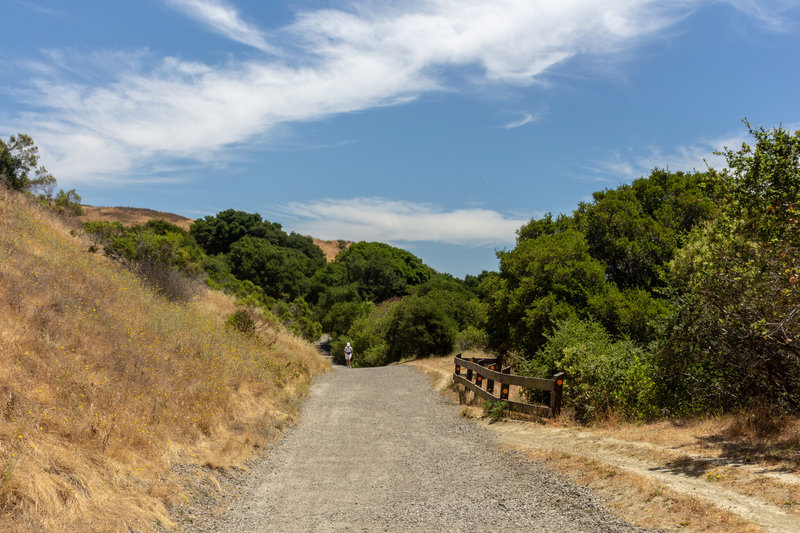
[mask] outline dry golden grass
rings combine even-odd
[[[181,228],[188,231],[194,220],[186,217],[171,213],[157,211],[143,208],[123,207],[103,207],[83,205],[84,214],[78,218],[81,222],[96,221],[120,222],[126,226],[137,225],[142,225],[153,219],[159,219],[164,220]]]
[[[349,241],[323,240],[312,237],[314,244],[322,250],[326,258],[327,262],[333,261],[340,252],[349,247],[353,243]]]
[[[741,518],[733,513],[711,505],[701,499],[681,494],[666,488],[656,481],[628,472],[596,460],[572,454],[508,446],[507,449],[521,452],[533,461],[542,462],[549,468],[571,479],[577,484],[589,487],[605,501],[607,507],[618,517],[643,527],[675,531],[745,533],[759,533],[765,531],[761,527]]]
[[[23,196],[0,189],[0,524],[3,531],[105,531],[152,530],[156,523],[172,526],[168,507],[185,500],[180,477],[169,468],[177,462],[220,467],[239,464],[269,442],[286,419],[296,415],[298,398],[306,391],[314,374],[324,371],[326,365],[313,346],[282,331],[268,331],[267,338],[247,336],[225,329],[220,317],[234,308],[228,299],[208,292],[189,305],[170,303],[146,288],[136,277],[97,254],[86,253],[89,243],[75,235],[54,216],[30,204]]]

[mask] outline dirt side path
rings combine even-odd
[[[713,481],[713,474],[707,474],[704,467],[698,474],[694,460],[722,465],[707,457],[694,456],[640,443],[626,442],[574,429],[561,429],[547,428],[513,421],[493,424],[491,430],[497,434],[500,441],[511,449],[521,450],[532,449],[587,457],[646,478],[654,480],[676,492],[705,500],[722,509],[730,511],[761,526],[767,531],[775,533],[800,533],[800,516],[776,505],[752,496],[740,488],[723,482]],[[737,464],[730,464],[715,471],[726,476],[734,468],[739,475],[779,477],[783,482],[793,484],[799,492],[798,476],[782,473],[771,474],[760,467]]]
[[[404,365],[372,369],[338,369],[316,380],[297,426],[279,441],[255,470],[241,496],[210,524],[193,524],[191,530],[239,533],[277,531],[287,532],[382,531],[386,532],[491,531],[552,531],[555,523],[559,532],[612,532],[643,531],[623,523],[606,513],[592,493],[513,453],[500,451],[492,433],[460,417],[459,408],[429,388],[427,377]]]

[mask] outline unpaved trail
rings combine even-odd
[[[607,514],[592,493],[513,453],[502,453],[492,433],[460,417],[459,408],[429,388],[427,377],[405,365],[370,369],[338,369],[315,380],[299,421],[254,469],[240,497],[226,510],[208,524],[193,523],[192,531],[235,532],[337,532],[341,531],[428,532],[504,531],[617,532],[642,531]]]
[[[681,458],[689,458],[700,461],[716,462],[713,458],[694,456],[650,444],[625,441],[596,435],[588,431],[537,427],[531,424],[510,421],[492,425],[491,429],[503,444],[511,449],[556,451],[590,458],[656,481],[677,492],[705,500],[720,508],[728,510],[763,527],[767,531],[774,533],[800,533],[800,516],[786,511],[777,506],[736,491],[729,487],[708,481],[705,476],[694,474],[674,465]],[[800,478],[792,474],[766,471],[763,467],[719,462],[732,468],[755,475],[774,478],[788,484],[800,485]],[[665,464],[664,458],[674,459]]]

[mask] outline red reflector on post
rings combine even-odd
[[[557,380],[556,384],[560,386],[564,383],[563,382],[562,380]]]

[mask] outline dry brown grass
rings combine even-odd
[[[83,205],[84,214],[78,218],[83,222],[92,221],[103,221],[114,222],[118,221],[127,226],[136,225],[142,225],[151,220],[158,219],[164,220],[181,228],[188,231],[194,220],[186,217],[171,213],[157,211],[143,208],[123,207],[103,207]]]
[[[146,288],[136,277],[97,254],[85,253],[89,243],[74,235],[57,219],[20,196],[0,189],[0,511],[0,528],[5,531],[105,531],[152,530],[156,523],[172,526],[168,507],[185,500],[180,477],[170,466],[186,463],[218,467],[239,464],[269,442],[286,419],[296,415],[298,399],[308,387],[312,375],[323,371],[326,365],[313,346],[284,332],[270,330],[267,339],[247,336],[223,328],[221,317],[233,307],[229,300],[208,292],[189,304],[170,303]]]
[[[538,450],[510,446],[505,448],[521,452],[533,461],[541,462],[549,468],[571,479],[576,483],[590,488],[605,501],[607,507],[620,518],[643,527],[675,531],[746,533],[759,533],[765,531],[761,527],[741,518],[733,513],[711,505],[701,499],[681,494],[666,488],[656,481],[630,473],[605,463],[582,456],[559,452]]]
[[[333,261],[340,252],[349,247],[353,243],[350,241],[324,240],[311,237],[315,245],[322,250],[326,258],[327,262]]]

